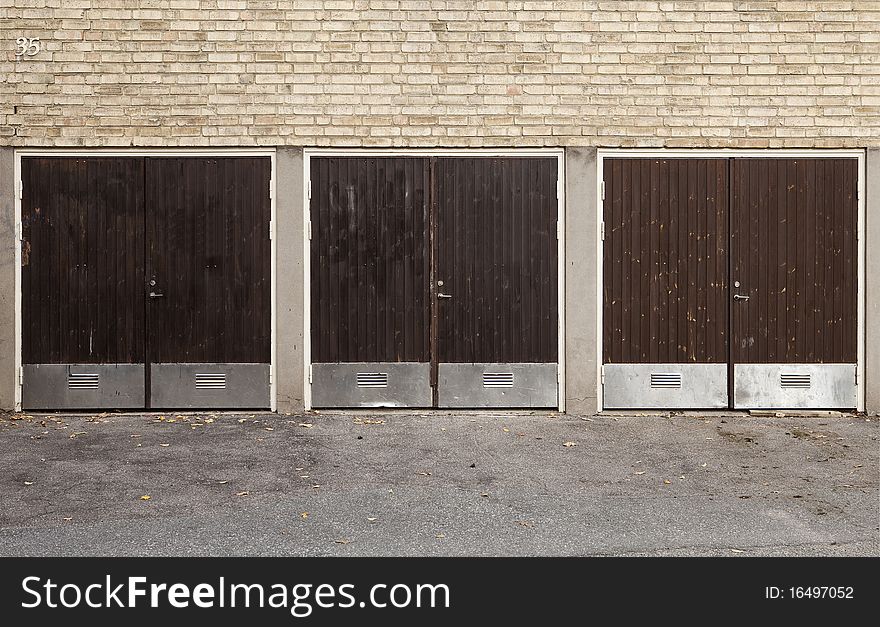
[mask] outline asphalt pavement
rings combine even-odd
[[[805,416],[756,416],[745,414],[575,416],[520,412],[439,414],[390,412],[300,415],[204,413],[32,415],[0,414],[0,555],[337,555],[342,556],[583,555],[880,555],[880,447],[877,418],[853,415]]]

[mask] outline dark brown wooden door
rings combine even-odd
[[[144,225],[143,158],[22,158],[22,249],[21,253],[22,303],[22,360],[24,364],[132,364],[144,362]]]
[[[553,158],[439,158],[435,166],[437,222],[436,251],[438,362],[445,363],[556,363],[558,352],[557,160]]]
[[[31,408],[268,407],[271,329],[270,158],[88,158],[24,158],[22,207],[23,349],[23,406]]]
[[[741,408],[847,408],[856,406],[857,312],[857,158],[750,158],[722,159],[606,159],[604,166],[604,198],[603,393],[606,407],[696,408],[730,406]]]
[[[146,169],[148,265],[146,270],[149,313],[149,362],[155,363],[269,363],[271,336],[271,241],[269,235],[271,211],[269,188],[271,164],[269,159],[245,157],[203,158],[147,158]]]
[[[395,158],[321,157],[310,160],[312,397],[314,406],[484,406],[489,405],[556,406],[556,370],[558,334],[556,209],[557,165],[556,158]],[[438,395],[438,390],[466,387],[474,388],[466,394]],[[480,383],[488,366],[502,365],[487,374],[490,386]]]
[[[417,158],[370,158],[340,157],[311,160],[311,214],[312,230],[311,253],[311,356],[314,363],[358,363],[429,362],[429,267],[430,255],[428,214],[429,174],[427,159]]]
[[[734,288],[732,360],[738,364],[777,363],[856,363],[857,353],[857,197],[858,163],[856,159],[803,158],[798,159],[734,159],[732,166],[733,215],[731,236],[732,280],[740,284]]]
[[[604,170],[605,193],[604,210],[605,232],[603,270],[603,363],[610,364],[667,363],[726,363],[728,359],[728,159],[621,159],[605,159]]]

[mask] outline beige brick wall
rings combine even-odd
[[[282,0],[0,0],[0,146],[265,145],[479,145],[728,146],[747,147],[880,146],[880,1],[696,1]],[[16,37],[40,37],[43,51],[31,58],[15,57]]]

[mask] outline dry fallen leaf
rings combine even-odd
[[[503,432],[508,432],[510,431],[509,428],[505,427],[503,427]]]
[[[335,543],[345,545],[350,543],[351,541],[352,540],[344,539],[339,539],[335,540]]]
[[[736,553],[745,553],[745,551],[744,550],[734,549],[732,547],[731,552]]]
[[[370,522],[374,522],[378,519],[374,517],[369,517],[366,519]]]
[[[149,495],[144,495],[140,497],[140,500],[147,501],[151,499],[151,496]]]
[[[27,486],[33,485],[33,482],[28,481],[24,481],[24,485]]]
[[[439,533],[441,534],[436,534],[436,538],[441,539],[442,539],[446,537],[445,534]]]
[[[568,441],[563,443],[563,446],[568,448],[573,447],[579,445],[575,442],[571,441]]]
[[[62,520],[67,522],[72,521],[72,517],[64,517]]]
[[[162,443],[158,446],[163,447],[168,447],[171,445],[167,443]]]
[[[309,516],[309,512],[302,512],[300,516],[301,516],[302,519],[307,519]]]
[[[265,427],[264,429],[267,431],[274,431],[274,428],[270,427]]]
[[[220,484],[223,485],[228,483],[228,480],[222,480],[217,482]]]
[[[302,422],[303,423],[298,423],[299,428],[300,427],[307,428],[313,428],[314,425],[312,423],[308,423]]]
[[[645,474],[646,471],[638,471],[633,474],[637,475],[641,475]]]
[[[204,420],[205,423],[210,424],[214,422],[214,419],[212,418],[208,418]]]
[[[245,418],[240,418],[239,420],[238,418],[238,423],[240,423],[240,424],[245,422],[248,420]]]
[[[664,479],[663,483],[670,486],[671,482],[670,480],[666,480]]]
[[[241,491],[236,493],[236,496],[247,496],[249,495],[249,491]]]
[[[421,471],[423,472],[419,472],[416,474],[423,476],[432,476],[432,473],[429,471]]]

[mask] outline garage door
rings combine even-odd
[[[268,407],[271,308],[269,219],[271,166],[269,158],[53,158],[22,158],[22,315],[23,407],[33,409],[97,408],[157,408]]]
[[[553,407],[557,405],[558,320],[557,301],[557,158],[420,158],[319,157],[311,159],[311,392],[314,407],[400,406],[407,407]]]
[[[856,406],[857,160],[808,158],[652,159],[612,159],[604,160],[603,395],[606,408],[851,408]]]

